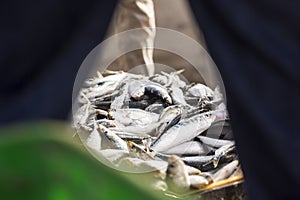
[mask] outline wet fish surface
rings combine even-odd
[[[219,87],[213,89],[201,83],[188,83],[182,80],[184,70],[175,71],[170,73],[163,72],[149,76],[139,75],[121,71],[112,71],[106,70],[103,74],[97,73],[97,76],[87,79],[78,97],[79,106],[73,117],[73,126],[82,137],[84,144],[101,160],[117,169],[133,173],[152,172],[153,176],[150,186],[159,191],[168,191],[179,194],[195,189],[203,189],[213,183],[220,182],[229,178],[241,177],[243,173],[238,161],[229,121],[229,117],[223,97]]]

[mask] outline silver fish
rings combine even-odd
[[[185,100],[183,92],[180,88],[174,85],[172,85],[171,88],[171,92],[170,94],[172,98],[174,104],[178,104],[181,105],[186,106],[188,105],[186,101]]]
[[[139,159],[146,160],[152,160],[150,159],[154,160],[155,158],[147,152],[146,151],[144,148],[131,141],[127,141],[126,143],[129,150],[129,155],[132,157],[141,158]]]
[[[214,156],[213,155],[209,155],[207,156],[190,156],[182,157],[181,159],[186,163],[189,165],[199,168],[201,167],[198,167],[209,162],[213,159]]]
[[[119,91],[117,90],[113,92],[108,94],[97,97],[90,99],[90,102],[94,105],[101,104],[101,102],[106,101],[110,101],[119,95]]]
[[[144,88],[145,82],[141,80],[134,80],[129,82],[129,86],[128,91],[130,96],[137,100],[140,100],[141,98],[144,94],[145,93]]]
[[[239,164],[238,160],[235,160],[231,162],[220,169],[214,174],[213,173],[213,178],[214,182],[220,181],[223,180],[228,177],[235,171]]]
[[[194,107],[194,108],[198,107],[199,101],[199,97],[193,97],[185,96],[185,98],[184,96],[185,100],[189,106]]]
[[[151,82],[159,83],[161,85],[166,85],[168,82],[168,77],[165,76],[160,74],[156,74],[154,75],[150,77],[149,76],[149,80],[153,81]]]
[[[177,193],[186,192],[188,189],[189,191],[190,183],[188,176],[188,173],[185,167],[185,166],[184,162],[177,156],[173,155],[168,159],[167,179],[168,183],[168,184],[172,190],[179,192]]]
[[[150,84],[145,86],[145,92],[148,92],[153,95],[156,96],[160,97],[163,101],[170,105],[171,103],[172,105],[172,99],[168,93],[168,91],[163,87],[159,85]]]
[[[105,84],[103,83],[107,82],[116,82],[121,81],[124,77],[125,79],[126,73],[122,72],[118,72],[104,77],[91,78],[86,81],[85,82],[86,86],[90,87],[92,86]]]
[[[171,87],[169,86],[174,85],[180,88],[184,88],[186,85],[186,83],[179,78],[181,77],[177,76],[182,73],[183,71],[184,73],[184,69],[179,70],[174,72],[172,72],[169,74],[167,73],[162,71],[161,73],[165,76],[168,77],[168,83],[166,85],[167,87]]]
[[[116,91],[119,91],[120,85],[125,82],[132,78],[140,78],[140,76],[139,75],[131,74],[124,72],[120,72],[122,73],[115,73],[117,74],[107,76],[101,79],[100,80],[97,84],[93,85],[88,88],[83,89],[84,92],[89,99],[93,99],[97,97],[110,94]]]
[[[158,137],[163,133],[165,132],[176,124],[181,120],[182,116],[182,114],[178,114],[178,115],[174,117],[171,121],[167,122],[160,123],[158,128],[157,128],[155,136]]]
[[[182,112],[182,108],[183,110],[182,106],[178,105],[174,105],[166,107],[160,115],[159,117],[159,121],[162,122],[168,122],[170,121],[179,114],[183,113]]]
[[[152,123],[154,123],[158,121],[159,114],[149,112],[139,109],[135,109],[129,108],[131,109],[122,109],[110,110],[108,113],[110,118],[112,118],[124,125],[127,126],[137,125],[142,126],[146,126]]]
[[[189,176],[192,175],[201,175],[202,173],[200,170],[194,167],[187,165],[185,165],[185,167],[187,171]]]
[[[112,81],[109,81],[105,82],[101,85],[96,85],[92,87],[89,88],[89,90],[86,94],[86,95],[89,99],[93,99],[97,97],[102,97],[100,96],[106,95],[115,91],[119,85],[121,83],[119,82]]]
[[[188,177],[190,182],[191,187],[198,188],[196,189],[201,189],[208,185],[209,183],[209,179],[208,181],[205,177],[198,175],[192,175]]]
[[[108,128],[115,127],[117,126],[114,120],[102,119],[98,120],[96,120],[96,123],[99,124],[100,124]],[[91,122],[86,126],[93,127],[94,125],[94,123],[92,122]]]
[[[152,112],[159,114],[163,112],[164,108],[163,104],[159,103],[154,103],[150,105],[145,108],[145,111]]]
[[[139,100],[143,97],[145,93],[148,93],[154,96],[160,97],[162,100],[168,104],[172,104],[172,99],[168,93],[167,89],[162,86],[159,84],[153,82],[147,81],[143,81],[145,82],[137,82],[134,87],[135,89],[130,89],[130,93],[131,97],[137,100]],[[139,87],[135,86],[138,85]]]
[[[178,105],[172,105],[174,106],[169,106],[163,110],[159,117],[159,126],[155,135],[156,136],[158,137],[159,136],[164,132],[174,125],[178,123],[181,118],[182,108],[183,110],[182,106]]]
[[[212,135],[217,131],[211,127],[213,122],[220,120],[228,119],[227,109],[223,102],[223,97],[218,87],[213,91],[207,86],[200,84],[186,85],[180,74],[183,70],[175,72],[157,74],[150,77],[119,71],[106,71],[104,77],[99,72],[97,77],[86,80],[87,87],[82,89],[79,98],[80,108],[74,117],[74,124],[78,131],[87,130],[89,134],[82,132],[82,137],[86,138],[85,143],[103,161],[128,172],[135,172],[160,171],[165,176],[157,177],[152,177],[154,181],[149,181],[156,189],[164,191],[169,186],[170,190],[179,193],[185,192],[192,188],[201,189],[213,181],[213,179],[218,181],[236,174],[240,175],[240,170],[235,168],[231,174],[214,168],[219,165],[223,165],[237,159],[234,149],[234,141],[214,139]],[[160,182],[166,179],[167,182]]]
[[[230,140],[217,139],[204,136],[197,136],[197,138],[199,138],[201,142],[207,145],[217,148],[219,148],[226,145],[230,145],[234,144],[234,142]]]
[[[239,167],[232,173],[233,174],[229,176],[232,177],[239,177],[237,176],[242,177],[243,177],[243,172],[241,166],[237,166]]]
[[[128,84],[124,84],[124,86],[123,87],[119,89],[119,96],[115,97],[110,106],[111,111],[112,110],[119,109],[127,107],[127,108],[129,107],[129,103],[125,103],[128,102],[129,98],[130,98],[128,92],[128,86],[129,88]]]
[[[128,151],[127,145],[125,141],[123,140],[112,131],[107,128],[104,126],[100,124],[98,125],[99,127],[100,133],[104,134],[109,141],[110,141],[112,145],[118,149],[119,149],[123,150]]]
[[[108,116],[108,112],[104,110],[100,109],[95,109],[94,111],[96,115],[101,115],[105,117],[106,119]]]
[[[135,141],[133,140],[141,141],[145,139],[149,139],[153,140],[157,138],[153,137],[152,137],[148,135],[144,136],[136,135],[138,134],[123,131],[111,130],[113,131],[121,138],[124,140],[130,140]]]
[[[140,125],[123,126],[119,126],[114,128],[111,128],[111,130],[119,132],[123,132],[135,134],[136,136],[143,137],[150,137],[148,136],[156,137],[154,133],[159,124],[157,123],[151,123],[153,124],[148,124],[144,126]]]
[[[152,143],[151,148],[153,151],[160,152],[166,151],[166,150],[179,144],[183,143],[192,139],[210,127],[211,123],[214,121],[215,117],[214,115],[198,115],[191,118],[181,121],[177,124],[171,128],[169,129],[159,137]]]
[[[208,87],[202,84],[199,83],[191,87],[187,90],[187,94],[192,96],[199,97],[201,99],[213,99],[214,94],[213,90],[212,90]]]
[[[218,166],[219,160],[222,159],[220,158],[224,156],[231,151],[235,149],[235,144],[233,141],[227,145],[225,145],[221,147],[215,151],[215,154],[212,160],[213,164],[215,168]]]
[[[190,141],[183,143],[166,150],[163,153],[171,155],[171,154],[182,155],[204,155],[208,153],[209,151],[209,149],[205,148],[200,142],[194,141]]]

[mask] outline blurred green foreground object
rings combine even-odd
[[[114,199],[119,200],[152,199],[157,199],[166,198],[157,193],[152,193],[141,185],[139,180],[128,179],[122,173],[107,167],[103,165],[89,154],[72,136],[72,129],[68,126],[60,122],[41,122],[18,125],[2,128],[0,130],[0,191],[1,199],[20,199],[24,200],[28,199],[33,200],[37,199],[54,200],[91,200],[95,199],[100,200],[110,200]]]

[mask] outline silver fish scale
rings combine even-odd
[[[154,151],[160,152],[165,151],[168,149],[177,145],[185,142],[191,140],[204,131],[208,129],[213,121],[214,121],[215,117],[214,115],[198,115],[188,119],[180,122],[168,130],[160,136],[157,140],[152,143],[151,148]]]

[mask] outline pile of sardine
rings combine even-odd
[[[176,193],[183,193],[193,189],[202,189],[213,183],[219,182],[234,176],[241,175],[241,171],[230,130],[227,111],[219,88],[212,89],[200,83],[187,84],[180,77],[183,70],[169,73],[164,72],[150,76],[139,75],[120,71],[106,71],[102,74],[98,73],[98,76],[86,80],[78,98],[80,105],[74,117],[74,125],[78,133],[80,133],[87,147],[97,155],[119,169],[138,172],[153,171],[155,179],[151,184],[155,189],[172,191]]]

